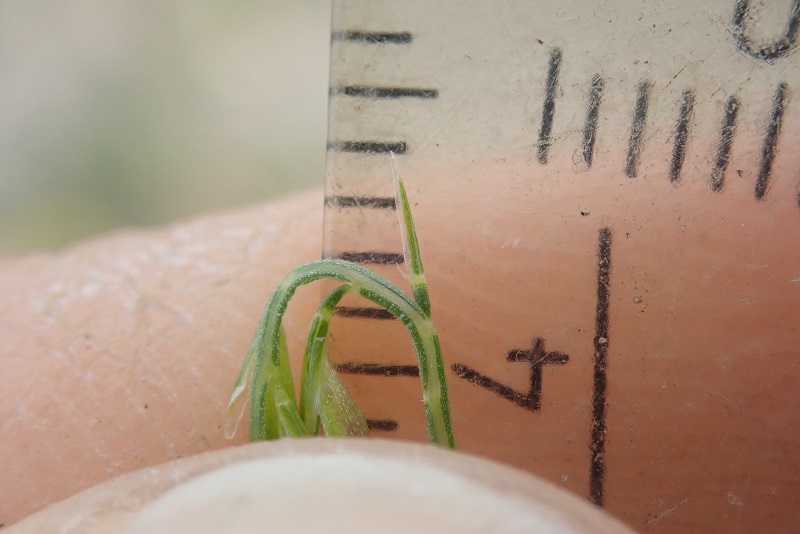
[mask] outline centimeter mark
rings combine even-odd
[[[605,499],[604,485],[606,470],[604,459],[605,453],[608,368],[610,285],[612,233],[609,227],[600,228],[598,237],[596,327],[594,340],[592,394],[591,400],[592,410],[590,433],[589,499],[596,505],[603,506]],[[456,376],[495,393],[521,407],[536,412],[541,409],[542,381],[542,367],[546,364],[566,364],[569,360],[569,356],[558,351],[546,351],[544,338],[535,338],[529,350],[515,349],[508,352],[505,359],[510,362],[525,361],[531,363],[529,391],[523,394],[461,363],[453,363],[452,369]],[[419,377],[418,365],[406,365],[351,362],[336,365],[336,370],[341,373],[365,376],[401,377]],[[379,314],[384,318],[394,318],[387,310],[372,308],[347,308],[339,306],[334,313],[348,317],[372,319],[377,318],[372,314]],[[369,425],[372,430],[395,431],[399,424],[392,419]]]
[[[514,403],[521,407],[533,412],[538,412],[541,408],[542,384],[542,374],[543,366],[547,364],[566,364],[569,360],[569,355],[553,350],[545,351],[545,340],[539,336],[533,340],[531,349],[513,349],[507,353],[506,358],[507,362],[526,362],[530,363],[529,376],[529,390],[525,393],[519,392],[461,363],[454,363],[451,368],[457,376],[487,390],[491,391],[505,399]]]
[[[589,493],[590,501],[601,507],[605,499],[604,485],[606,469],[604,459],[605,454],[606,422],[606,404],[608,373],[609,321],[611,258],[612,234],[610,228],[604,227],[599,231],[597,285],[596,330],[594,340],[592,410],[590,449],[591,456]]]

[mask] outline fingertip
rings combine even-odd
[[[8,531],[12,534],[47,531],[152,533],[165,532],[254,532],[258,531],[395,532],[433,531],[444,532],[631,532],[625,526],[586,501],[529,474],[490,461],[429,446],[378,440],[340,439],[303,439],[255,444],[218,451],[166,464],[157,469],[140,471],[88,491],[32,517]]]

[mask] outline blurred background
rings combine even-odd
[[[323,184],[325,151],[330,2],[323,0],[205,0],[165,2],[161,0],[82,0],[74,2],[29,0],[0,2],[0,257],[36,250],[51,250],[113,228],[158,225],[196,214],[265,201],[288,192]]]

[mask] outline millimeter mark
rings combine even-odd
[[[551,136],[555,111],[555,100],[558,87],[558,81],[562,57],[562,51],[558,48],[553,48],[550,53],[546,80],[545,93],[542,112],[542,119],[539,131],[537,147],[537,158],[540,164],[546,164],[548,161],[548,155],[552,140]]]
[[[438,98],[439,94],[438,90],[433,88],[397,87],[361,86],[352,85],[350,86],[341,86],[330,89],[330,95],[341,95],[353,97],[372,99],[385,99],[414,98],[428,100]]]
[[[673,151],[669,171],[669,180],[674,183],[680,181],[680,173],[685,160],[686,148],[694,109],[695,99],[694,92],[686,88],[682,93],[679,116],[676,126],[673,145]]]
[[[740,107],[738,99],[734,96],[730,96],[727,101],[725,106],[724,115],[717,148],[717,154],[715,159],[710,181],[710,186],[713,191],[718,192],[722,190],[724,186],[725,173],[728,165],[733,139],[735,134],[737,114]]]
[[[348,318],[382,320],[393,320],[397,318],[394,315],[386,309],[373,307],[359,307],[337,306],[334,310],[334,315],[346,318]]]
[[[605,82],[599,75],[595,74],[592,79],[585,120],[582,139],[582,152],[584,161],[588,167],[591,167],[593,161],[599,115],[599,111]]]
[[[367,425],[370,430],[383,431],[389,432],[397,430],[398,425],[397,421],[385,419],[385,420],[367,419]]]
[[[328,143],[328,150],[353,153],[376,154],[386,154],[393,153],[399,155],[405,154],[407,150],[407,144],[403,141],[390,142],[378,141],[360,141],[353,140],[349,141],[339,141]]]
[[[335,366],[338,373],[394,377],[399,376],[415,377],[419,377],[419,367],[414,365],[379,364],[373,363],[346,362]]]
[[[388,209],[392,210],[396,209],[396,202],[394,197],[351,196],[341,195],[325,196],[325,205],[329,207],[348,208]]]
[[[399,264],[404,263],[404,257],[403,253],[388,252],[382,251],[344,251],[331,256],[335,259],[339,259],[355,263],[384,265]]]
[[[342,41],[359,42],[363,44],[410,44],[413,40],[413,35],[409,32],[378,32],[351,30],[352,31],[334,32],[331,37],[332,41]]]
[[[773,100],[773,104],[762,149],[762,157],[754,191],[756,199],[763,200],[767,192],[771,176],[773,163],[777,150],[778,139],[782,124],[787,90],[787,84],[782,81],[777,88]]]
[[[639,164],[644,144],[644,136],[649,104],[649,100],[652,84],[649,80],[643,80],[638,84],[636,101],[631,124],[624,172],[627,177],[632,178],[637,177]]]

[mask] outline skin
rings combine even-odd
[[[505,502],[511,496],[526,500],[519,512],[530,515],[531,504],[542,519],[580,531],[620,532],[624,527],[578,498],[528,474],[466,456],[435,450],[432,446],[373,441],[292,440],[233,447],[246,441],[246,432],[240,431],[232,442],[223,438],[221,424],[232,382],[271,288],[296,264],[314,259],[320,250],[321,192],[313,191],[267,206],[194,220],[167,229],[106,236],[59,253],[6,260],[0,266],[0,326],[4,340],[0,352],[4,369],[0,398],[0,478],[16,482],[0,486],[0,522],[12,532],[40,532],[70,525],[80,531],[105,532],[121,529],[156,497],[199,474],[225,477],[224,467],[252,459],[348,452],[360,461],[391,460],[414,469],[429,469],[419,476],[435,482],[438,469],[473,481],[482,490]],[[320,297],[312,290],[300,290],[285,320],[290,343],[303,340],[305,326],[292,317],[312,314]],[[344,477],[333,482],[340,487],[353,487],[372,508],[393,507],[398,503],[363,489],[363,483]],[[167,519],[169,531],[195,520],[196,511],[179,511]],[[275,500],[268,483],[256,481],[255,495]],[[470,484],[446,496],[454,502],[470,498]],[[391,473],[380,470],[379,482],[393,488]],[[416,518],[403,514],[397,527]],[[160,464],[159,470],[141,469]],[[223,484],[221,491],[236,490]]]
[[[294,266],[319,257],[322,220],[321,192],[315,191],[266,206],[194,220],[167,229],[105,236],[52,255],[33,255],[0,263],[0,326],[2,371],[0,385],[0,480],[17,482],[0,484],[0,524],[9,525],[34,512],[93,485],[140,468],[245,442],[247,431],[240,431],[232,442],[223,438],[222,423],[231,387],[272,287]],[[300,291],[290,307],[293,315],[313,314],[318,289]],[[306,326],[290,317],[285,322],[291,340],[302,340]]]
[[[268,441],[201,454],[121,476],[71,497],[27,518],[8,529],[9,534],[23,534],[44,532],[125,533],[190,532],[200,533],[227,532],[270,532],[485,532],[486,525],[492,525],[492,532],[581,532],[626,534],[633,531],[582,499],[530,474],[473,456],[447,451],[429,445],[370,439],[305,438]]]
[[[0,261],[0,364],[0,505],[0,524],[6,526],[90,487],[140,469],[214,450],[224,456],[247,439],[243,428],[232,442],[223,438],[222,424],[231,388],[270,292],[295,265],[320,257],[322,219],[322,191],[312,191],[269,205],[190,221],[165,229],[105,236],[52,255],[37,255]],[[783,423],[793,412],[784,399],[792,393],[792,366],[783,364],[780,383],[756,360],[735,362],[749,379],[737,397],[753,405],[758,418],[727,417],[729,407],[708,396],[708,406],[684,406],[691,416],[678,418],[665,449],[663,432],[674,427],[651,418],[663,408],[662,387],[648,387],[636,404],[611,403],[614,446],[609,448],[608,461],[614,467],[610,493],[614,499],[645,499],[654,510],[646,521],[623,518],[636,527],[650,531],[709,532],[709,519],[720,523],[719,531],[738,524],[739,510],[747,510],[749,520],[777,530],[793,522],[795,511],[780,504],[792,501],[796,486],[791,443],[796,442],[794,426]],[[537,451],[511,452],[498,425],[549,430],[531,426],[526,411],[517,410],[519,422],[492,416],[503,402],[463,381],[454,381],[452,387],[457,440],[465,451],[480,449],[511,466],[541,456],[539,473],[554,482],[577,462],[569,447],[580,448],[579,460],[587,457],[585,442],[568,438],[536,441]],[[669,359],[658,373],[642,374],[637,358],[615,360],[615,386],[637,387],[645,376],[664,381],[671,376],[673,387],[690,388],[703,378],[703,384],[739,374],[705,372],[704,367],[674,365]],[[323,290],[313,285],[298,292],[285,319],[290,354],[298,354]],[[487,284],[475,283],[450,291],[439,273],[429,276],[438,328],[445,332],[454,328],[437,295],[446,295],[452,310],[470,309],[463,299]],[[732,473],[747,479],[724,480],[724,495],[716,486],[658,500],[662,477],[696,481],[698,468],[716,476]],[[584,387],[567,379],[565,366],[560,388],[547,387],[548,399],[557,400],[542,416],[586,393]],[[574,288],[549,287],[537,304],[549,313],[557,312],[562,290],[574,292]],[[756,447],[765,427],[781,429],[786,449]],[[478,363],[489,376],[498,376],[506,363],[494,357]],[[418,208],[420,236],[433,226],[432,209]],[[365,413],[380,415],[387,402],[378,397],[365,399]],[[408,384],[409,409],[418,408],[419,384],[404,378]],[[491,275],[492,267],[452,275],[460,281]],[[473,347],[445,346],[445,354],[491,353]],[[436,242],[422,242],[426,258],[444,253]],[[657,322],[663,314],[655,299],[645,318]],[[586,411],[568,410],[568,414],[585,427]],[[725,513],[707,516],[705,502],[713,503]],[[751,452],[738,458],[733,471],[728,458],[746,449]],[[404,424],[420,413],[395,413]],[[652,455],[666,450],[666,461],[653,464]],[[690,455],[698,450],[712,457],[702,461]],[[738,391],[737,382],[712,388]],[[670,398],[696,397],[677,389]],[[688,358],[684,362],[710,365],[719,363]],[[714,249],[721,262],[731,249]],[[344,323],[336,326],[338,334],[356,326]],[[624,253],[615,268],[626,274]],[[739,485],[748,489],[747,500],[741,501]],[[626,389],[611,391],[624,400]],[[497,255],[492,261],[501,262],[512,256]],[[726,439],[698,438],[718,433]],[[642,477],[655,477],[655,483],[641,482]],[[606,509],[626,510],[624,503]],[[575,358],[574,366],[591,361]],[[436,220],[446,228],[447,216]],[[494,281],[498,291],[505,281]]]

